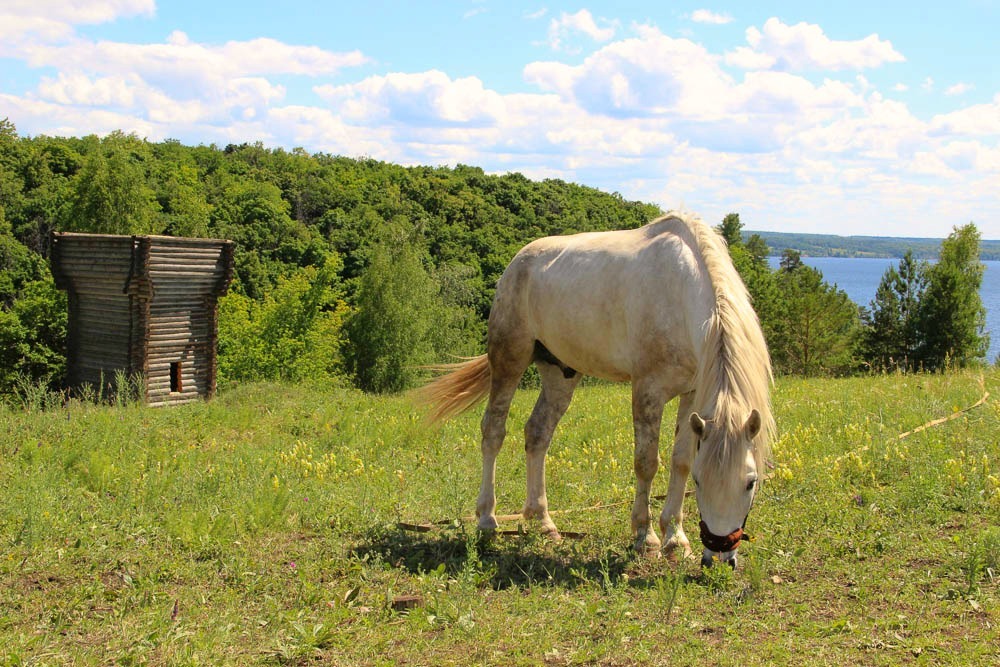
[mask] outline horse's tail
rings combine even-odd
[[[491,372],[487,355],[483,354],[457,363],[432,366],[428,369],[446,373],[412,392],[416,401],[429,407],[428,422],[435,423],[445,421],[471,408],[488,394],[491,384]]]

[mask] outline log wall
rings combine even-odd
[[[217,299],[226,292],[233,273],[233,244],[228,241],[150,236],[131,237],[57,233],[53,235],[52,269],[57,285],[69,293],[70,311],[68,337],[69,379],[73,385],[106,383],[118,371],[141,376],[145,401],[151,405],[188,402],[213,395],[216,387]]]

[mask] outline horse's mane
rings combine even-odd
[[[711,281],[715,297],[715,306],[709,319],[705,324],[705,336],[696,379],[696,396],[704,417],[711,417],[717,426],[732,432],[742,429],[753,408],[760,413],[762,426],[754,441],[754,454],[758,470],[763,474],[776,428],[769,397],[769,390],[773,380],[770,358],[764,337],[747,289],[732,262],[724,238],[696,216],[682,213],[670,213],[667,217],[677,218],[685,224],[695,237],[699,251]],[[740,460],[728,446],[729,438],[714,438],[709,441],[719,448],[708,460],[715,458],[722,471]]]

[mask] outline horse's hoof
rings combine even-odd
[[[477,526],[478,530],[483,533],[494,533],[497,529],[499,525],[495,517],[496,516],[481,516],[478,521]]]
[[[693,553],[689,545],[673,543],[667,543],[663,549],[664,553],[671,562],[676,563],[682,560],[688,560],[693,557]]]
[[[648,559],[657,559],[661,557],[661,546],[658,540],[654,541],[648,538],[637,538],[634,544],[634,549],[637,554]]]

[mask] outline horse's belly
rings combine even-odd
[[[536,320],[536,336],[560,362],[583,374],[614,381],[631,381],[633,374],[634,356],[628,343],[627,328],[621,318],[611,317],[565,303],[571,307],[550,309],[548,316],[541,320]]]

